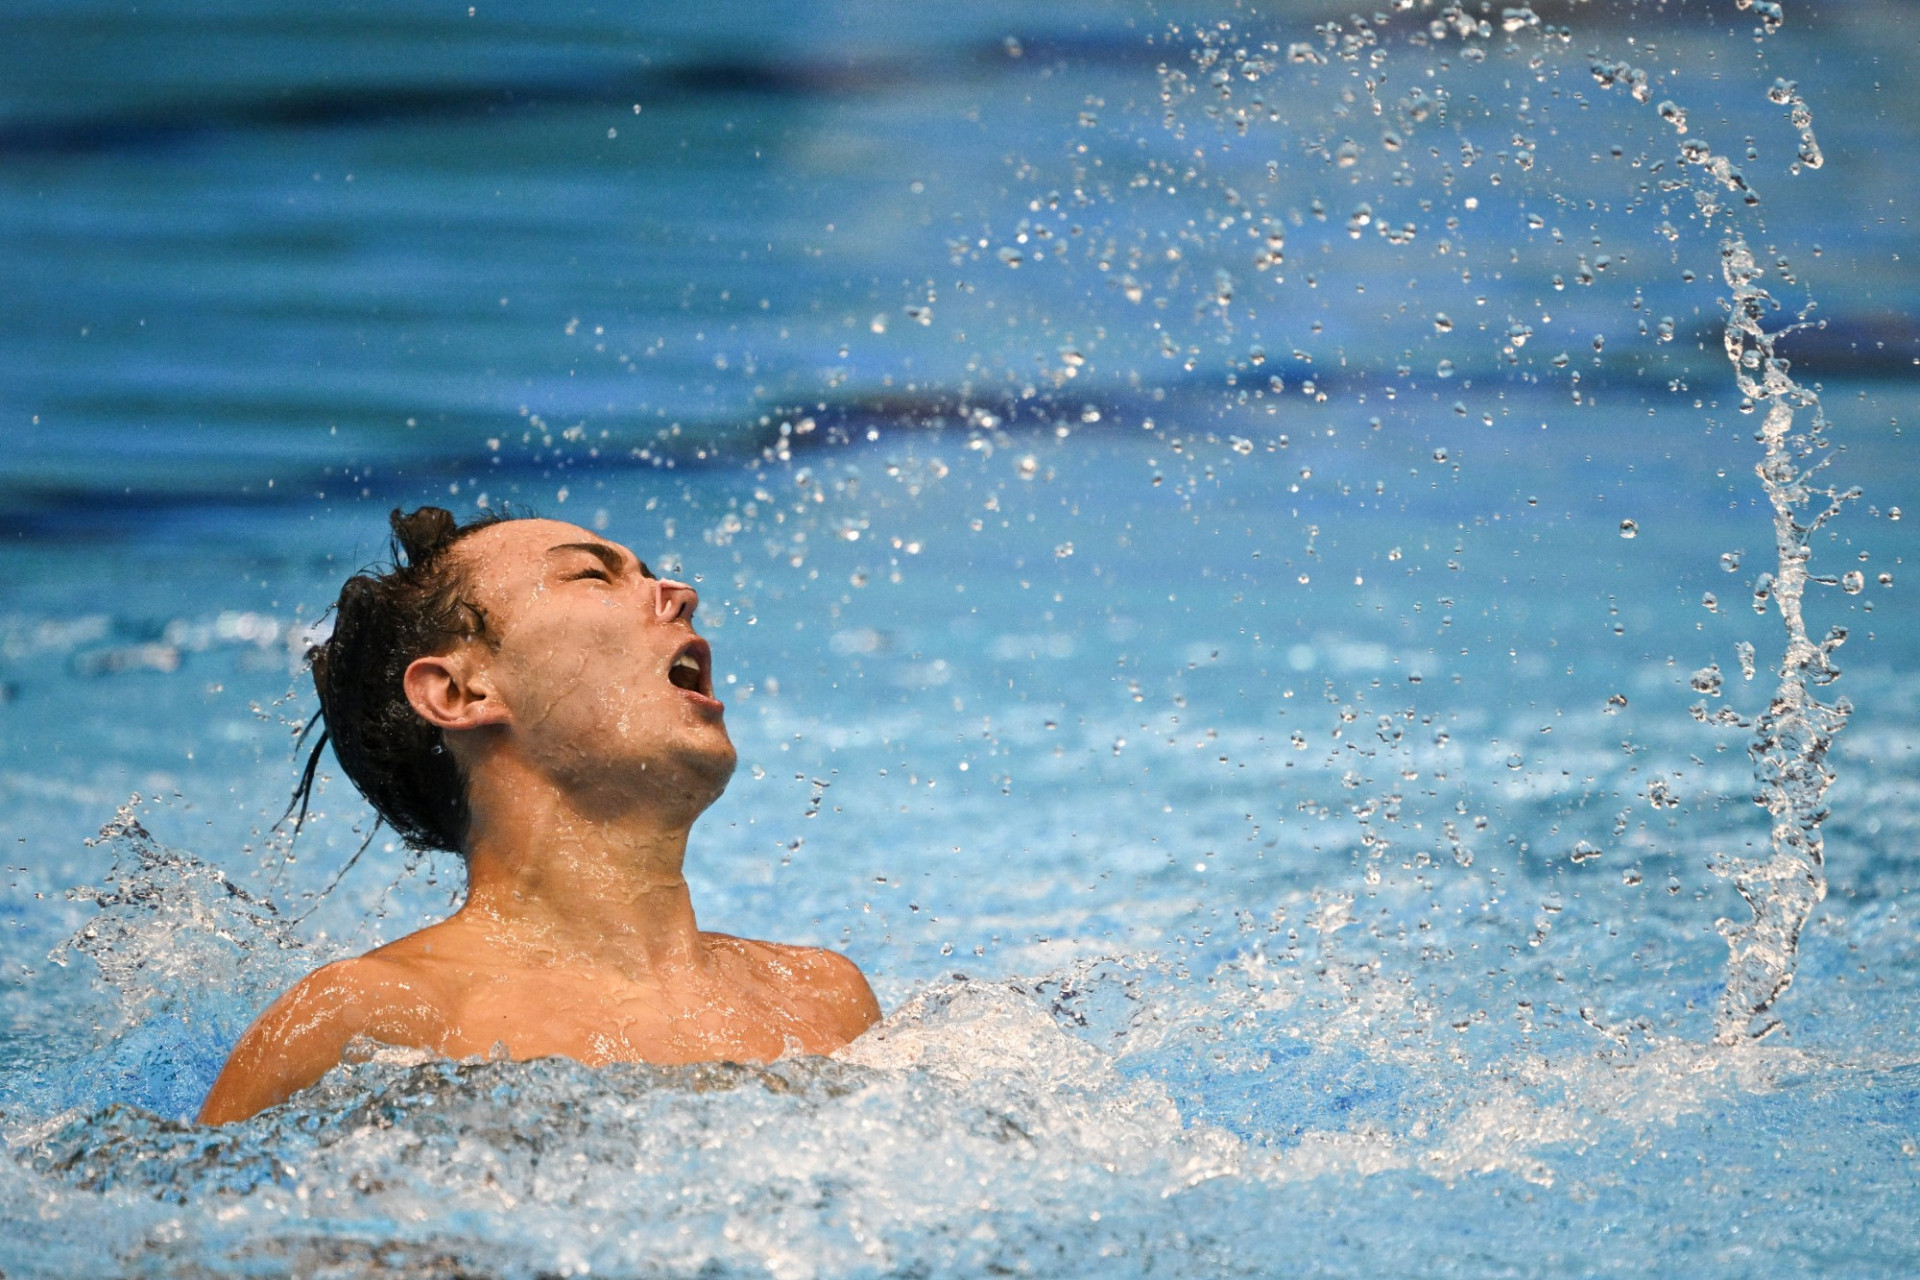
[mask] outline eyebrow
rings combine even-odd
[[[596,542],[574,542],[555,545],[548,550],[548,555],[572,551],[583,552],[595,556],[613,573],[617,574],[626,571],[626,562],[618,550],[608,544]],[[634,560],[642,577],[651,578],[656,577],[643,561]]]

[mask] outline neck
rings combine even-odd
[[[489,768],[470,776],[469,795],[474,800],[466,852],[469,888],[461,917],[481,924],[500,941],[575,963],[585,961],[632,974],[698,963],[699,930],[682,870],[692,818],[661,817],[659,807],[640,804],[615,814],[585,814],[548,780],[530,775],[508,779],[478,776],[499,772]]]

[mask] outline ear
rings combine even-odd
[[[443,730],[463,730],[508,723],[510,714],[484,671],[476,668],[462,652],[422,657],[411,662],[404,675],[403,686],[411,707],[429,723]]]

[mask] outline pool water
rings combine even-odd
[[[11,440],[0,468],[0,784],[8,843],[0,1097],[6,1275],[627,1275],[1909,1274],[1920,1260],[1920,931],[1915,922],[1920,637],[1903,574],[1920,500],[1902,430],[1914,420],[1913,17],[1895,4],[1751,6],[1693,3],[1352,15],[1303,6],[975,7],[929,16],[852,3],[617,15],[561,5],[533,19],[403,6],[372,13],[42,6],[11,13],[0,197]],[[298,660],[344,575],[382,555],[385,511],[430,500],[464,511],[510,503],[598,528],[697,581],[741,770],[696,836],[688,873],[706,927],[842,948],[873,977],[888,1019],[836,1059],[665,1069],[364,1056],[283,1107],[219,1131],[187,1123],[234,1039],[268,999],[315,965],[398,936],[458,902],[458,860],[400,849],[337,777],[296,843],[279,827],[311,698]],[[1808,634],[1845,626],[1831,790],[1794,793],[1824,843],[1824,899],[1771,962],[1792,984],[1752,1023],[1725,1015],[1730,953],[1754,918],[1728,873],[1773,855],[1749,744],[1779,682],[1785,632],[1760,574],[1780,571],[1758,430],[1725,352],[1723,243],[1738,235],[1778,301],[1779,351],[1823,407],[1841,511],[1809,538]],[[1805,165],[1797,92],[1824,164]],[[1803,865],[1755,894],[1786,903]]]

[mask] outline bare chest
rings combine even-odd
[[[707,1061],[766,1061],[793,1053],[826,1053],[840,1047],[842,1041],[810,1015],[809,1000],[750,974],[690,975],[657,983],[637,982],[621,975],[527,970],[478,975],[465,985],[452,1009],[442,1052],[454,1057],[488,1055],[502,1044],[513,1059],[564,1056],[593,1065],[615,1062],[685,1063]]]

